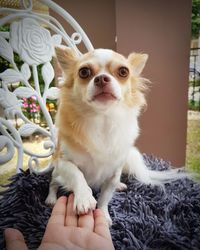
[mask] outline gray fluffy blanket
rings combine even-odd
[[[158,249],[156,250],[168,249],[177,250],[200,249],[200,185],[188,179],[179,180],[165,185],[165,190],[160,188],[142,184],[134,179],[123,175],[122,179],[128,185],[128,190],[121,192],[116,192],[109,206],[109,209],[113,220],[113,224],[111,228],[112,237],[116,250],[131,249],[139,249],[143,250]],[[9,185],[7,191],[1,194],[3,197],[0,201],[0,249],[4,249],[5,245],[3,234],[3,230],[8,227],[13,227],[19,229],[24,235],[27,243],[30,249],[36,249],[41,241],[51,210],[44,202],[47,195],[50,175],[38,176],[23,171],[12,177]],[[145,160],[150,169],[157,169],[161,171],[169,168],[169,163],[155,157],[144,155]],[[58,195],[64,194],[59,190]],[[98,191],[95,195],[98,195]]]

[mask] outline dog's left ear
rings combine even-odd
[[[71,48],[62,46],[58,46],[60,47],[55,47],[55,51],[57,59],[61,67],[64,72],[70,69],[71,68],[73,68],[75,61],[76,63],[77,57],[75,53]]]
[[[128,60],[132,67],[134,75],[137,76],[139,76],[143,70],[147,61],[148,57],[148,54],[132,53],[128,56]]]

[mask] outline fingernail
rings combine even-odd
[[[66,196],[62,196],[58,198],[60,199],[59,200],[66,203],[67,199],[67,197]]]
[[[104,215],[104,214],[101,209],[98,208],[94,210],[94,216],[100,216]]]
[[[71,202],[74,198],[74,194],[72,193],[71,193],[68,198],[70,199]]]

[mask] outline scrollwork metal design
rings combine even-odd
[[[54,151],[56,143],[56,134],[54,125],[51,117],[46,107],[46,99],[55,100],[59,97],[59,88],[50,86],[55,77],[54,70],[51,64],[52,57],[54,56],[54,47],[62,44],[72,47],[79,56],[81,52],[77,47],[78,44],[83,43],[87,50],[92,50],[93,47],[86,34],[72,16],[51,0],[40,0],[60,15],[74,28],[74,34],[68,35],[61,24],[53,16],[36,13],[32,10],[33,4],[31,0],[20,0],[22,9],[18,10],[9,8],[0,8],[0,14],[6,14],[0,20],[0,26],[10,22],[10,32],[0,32],[0,56],[9,62],[11,67],[0,73],[1,84],[0,85],[0,106],[3,107],[5,118],[0,118],[0,151],[3,151],[0,155],[0,165],[12,159],[16,147],[18,156],[16,168],[18,172],[22,168],[23,156],[25,154],[29,156],[29,167],[33,172],[34,166],[39,167],[39,159],[51,156]],[[48,129],[44,128],[28,119],[22,111],[22,98],[30,98],[34,96],[37,101],[44,116],[47,124]],[[24,148],[22,138],[32,136],[36,132],[44,136],[49,138],[43,145],[45,152],[41,153],[31,152]],[[22,122],[21,126],[17,130],[9,120],[15,118],[20,118]],[[38,65],[41,65],[41,73],[44,83],[44,90],[41,92],[40,84],[38,74]],[[14,58],[14,53],[17,53],[24,62],[20,68],[16,64]],[[10,91],[10,85],[19,81],[20,83],[16,89]],[[30,79],[33,79],[34,84],[31,84]],[[50,30],[54,31],[52,36]],[[46,167],[49,168],[51,164]]]

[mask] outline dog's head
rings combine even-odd
[[[87,105],[95,109],[106,109],[116,104],[120,104],[132,107],[141,107],[145,102],[143,93],[144,85],[144,79],[140,77],[140,75],[144,67],[148,57],[149,56],[145,54],[131,53],[127,58],[111,50],[105,49],[96,49],[79,57],[69,48],[63,48],[57,47],[56,50],[57,59],[63,71],[64,77],[65,78],[62,91],[68,91],[68,93],[72,99],[77,100],[83,105]]]

